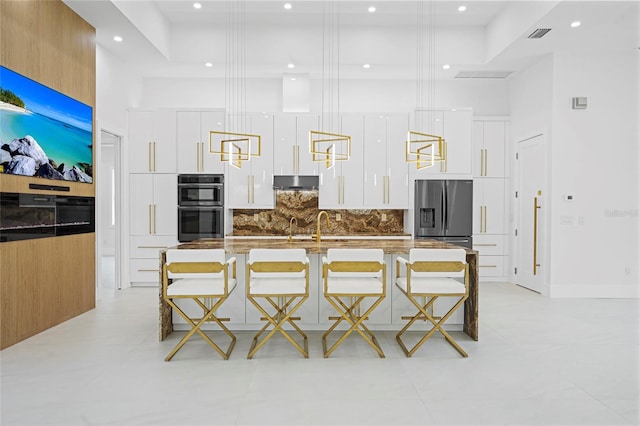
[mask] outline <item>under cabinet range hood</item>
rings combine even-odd
[[[300,191],[307,190],[317,190],[319,186],[319,176],[315,175],[277,175],[273,177],[273,189],[282,190],[296,190]]]

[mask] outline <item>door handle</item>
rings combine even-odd
[[[154,204],[153,206],[154,230],[153,234],[157,234],[157,205]]]
[[[152,169],[152,142],[148,142],[148,171],[150,172],[154,171]]]
[[[538,205],[538,198],[534,197],[533,225],[533,275],[537,275],[537,268],[541,266],[537,262],[537,236],[538,228],[537,230],[538,214],[538,210],[541,206]]]
[[[201,171],[200,168],[201,161],[200,160],[200,143],[197,143],[196,146],[196,171]]]
[[[157,170],[156,165],[156,159],[157,155],[156,150],[156,142],[153,142],[153,170],[151,171],[155,172]]]
[[[148,224],[149,234],[152,234],[152,205],[148,205]]]

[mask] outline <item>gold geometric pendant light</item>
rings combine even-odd
[[[422,169],[432,167],[438,161],[444,161],[445,146],[445,142],[443,138],[439,136],[422,133],[409,130],[406,143],[406,156],[405,161],[408,163],[415,163],[417,169]]]
[[[220,154],[220,162],[225,162],[234,167],[241,168],[244,161],[250,161],[252,157],[256,157],[261,155],[261,136],[253,134],[239,133],[216,131],[209,131],[209,151],[213,154]],[[219,150],[216,150],[215,146],[219,146]]]
[[[322,113],[320,123],[320,130],[312,130],[309,134],[309,149],[313,162],[323,162],[328,170],[333,168],[337,161],[345,161],[351,158],[351,136],[338,133],[340,125],[340,84],[339,80],[340,66],[340,30],[338,4],[337,0],[323,1],[323,11],[322,22],[323,30],[322,85],[322,94],[321,99]]]
[[[247,133],[246,94],[246,63],[245,30],[245,0],[227,1],[225,92],[225,131],[209,131],[209,153],[220,155],[220,161],[228,163],[232,167],[241,168],[244,163],[250,161],[252,157],[261,156],[261,135]]]
[[[425,32],[425,21],[424,0],[417,0],[417,48],[416,103],[415,124],[419,130],[427,125],[433,127],[433,105],[435,98],[435,2],[430,0],[430,21]],[[440,136],[431,134],[421,131],[409,130],[405,143],[406,155],[405,162],[410,163],[415,163],[418,170],[431,167],[437,162],[446,161],[446,141]],[[426,124],[422,116],[426,106],[429,116]],[[427,67],[425,67],[425,44],[428,51]],[[428,105],[425,105],[425,97],[428,97]],[[428,38],[426,44],[424,38]]]

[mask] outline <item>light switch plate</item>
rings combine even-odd
[[[337,221],[341,221],[342,219],[341,215],[340,213],[336,213],[336,215],[335,220]]]
[[[383,221],[383,222],[387,221],[387,215],[384,213],[382,213],[381,216],[381,221]]]

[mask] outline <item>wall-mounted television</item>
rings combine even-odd
[[[58,180],[93,183],[93,130],[92,107],[76,100],[0,65],[0,172],[10,174]]]

